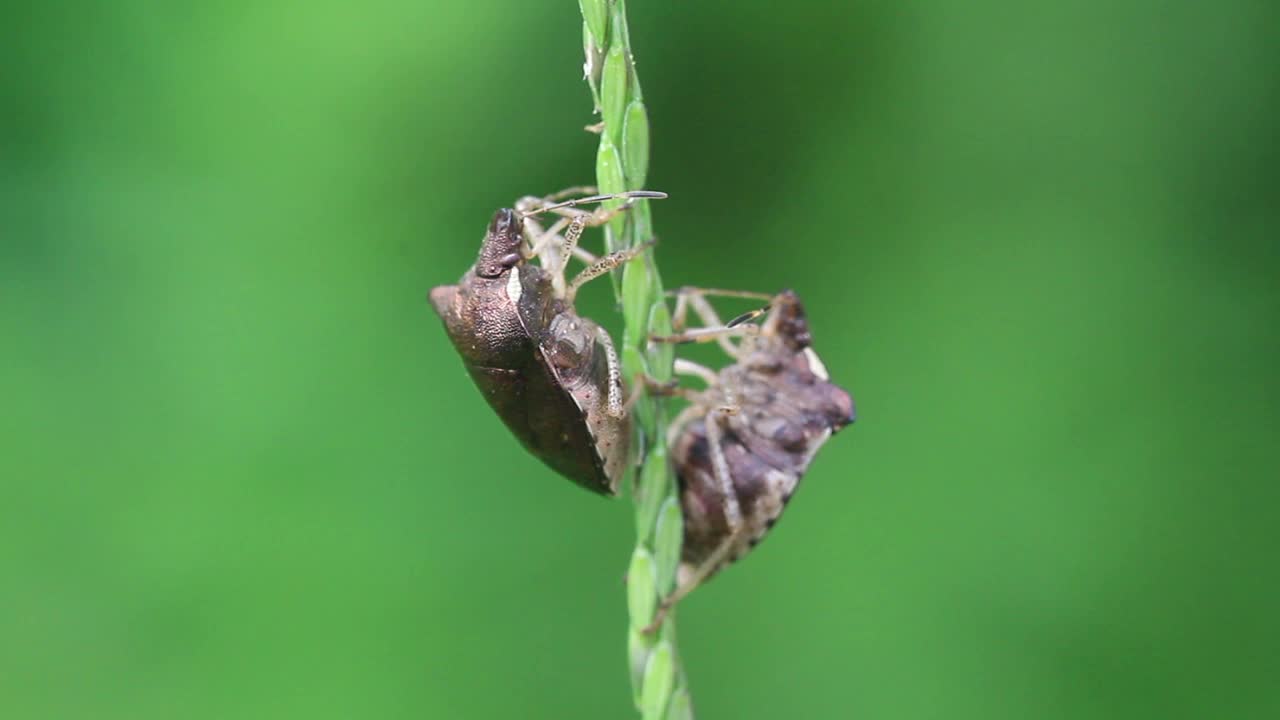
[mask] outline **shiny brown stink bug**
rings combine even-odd
[[[798,296],[789,289],[773,296],[745,292],[686,288],[678,291],[672,325],[678,329],[672,336],[651,338],[657,342],[717,342],[734,361],[717,372],[683,359],[676,359],[676,372],[700,377],[708,386],[702,391],[668,387],[655,390],[684,397],[691,403],[673,421],[667,438],[678,480],[685,525],[677,588],[664,602],[653,628],[672,605],[724,566],[747,554],[768,532],[780,516],[818,450],[836,432],[856,419],[851,394],[830,382],[828,371],[813,349],[806,314]],[[711,296],[769,299],[769,305],[722,324],[706,297]],[[690,308],[700,317],[704,327],[680,331]],[[750,322],[763,315],[760,325]]]
[[[566,199],[572,195],[595,191],[591,188],[573,188],[546,198],[525,197],[512,209],[498,209],[491,220],[476,262],[456,284],[432,288],[429,299],[477,387],[513,434],[533,454],[558,473],[595,492],[613,495],[625,467],[630,435],[629,416],[624,406],[620,364],[612,340],[603,328],[576,313],[573,302],[579,287],[638,256],[646,246],[617,251],[598,258],[577,246],[584,227],[603,224],[640,199],[667,197],[663,192],[640,191]],[[625,197],[628,202],[612,210],[582,211],[574,206]],[[565,271],[570,256],[584,260],[588,266],[566,284]],[[550,211],[562,217],[544,229],[534,218]],[[537,257],[541,267],[528,262]]]

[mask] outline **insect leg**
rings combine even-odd
[[[570,208],[564,208],[552,212],[564,212],[569,224],[564,234],[562,245],[555,259],[555,264],[547,266],[557,284],[563,288],[563,277],[571,256],[578,257],[590,266],[598,263],[599,259],[585,250],[580,251],[578,243],[586,227],[593,227],[605,224],[621,213],[630,209],[637,200],[632,199],[614,209],[601,208],[589,213]],[[558,229],[564,227],[563,219],[552,226]]]
[[[668,425],[667,438],[667,446],[673,446],[679,434],[687,424],[703,417],[710,411],[719,410],[727,414],[735,414],[739,410],[732,402],[732,396],[724,394],[725,403],[717,407],[713,400],[707,399],[710,391],[699,391],[679,386],[675,380],[661,382],[644,373],[636,377],[644,386],[644,391],[651,395],[665,397],[679,397],[689,402]],[[697,376],[710,386],[717,385],[717,378],[714,372],[708,368],[683,359],[676,359],[674,371],[678,374]],[[628,410],[642,394],[638,388],[627,401],[626,406]]]
[[[696,391],[679,385],[677,380],[660,381],[645,373],[640,373],[636,377],[644,386],[649,394],[660,397],[678,397],[692,401]]]
[[[759,330],[751,321],[766,313],[776,297],[754,292],[684,287],[674,292],[676,303],[672,324],[680,332],[667,336],[651,336],[651,341],[680,343],[716,341],[729,356],[738,360],[744,353],[745,347]],[[723,324],[717,313],[707,300],[706,296],[725,296],[750,299],[768,299],[770,303],[762,308],[744,313]],[[683,329],[690,306],[698,316],[704,327],[689,330]],[[732,342],[731,337],[743,337],[743,345],[736,345]]]
[[[565,296],[568,301],[572,302],[578,289],[587,282],[603,275],[629,261],[638,257],[646,250],[653,245],[653,240],[640,245],[608,254],[598,260],[580,272],[569,285]]]
[[[577,244],[585,227],[594,224],[589,213],[573,212],[562,217],[544,231],[530,218],[525,219],[526,225],[534,229],[529,233],[534,238],[527,256],[542,258],[543,265],[551,274],[559,290],[563,293],[564,283],[564,271],[568,265],[569,257],[573,256],[588,265],[598,262],[599,258]],[[560,247],[556,252],[548,254],[548,252],[558,240]],[[559,235],[564,230],[564,236]]]
[[[598,193],[595,186],[582,185],[569,187],[543,197],[529,195],[519,198],[513,206],[516,211],[524,215],[534,214],[539,208],[543,208],[577,196],[582,197],[592,196]]]
[[[531,218],[525,218],[526,228],[531,239],[528,257],[539,257],[558,239],[560,234],[573,218],[565,216],[559,219],[552,225],[544,230]]]
[[[688,343],[720,342],[731,337],[741,337],[756,334],[760,329],[754,325],[748,324],[739,324],[741,325],[697,328],[668,335],[650,335],[650,342],[683,344]],[[739,354],[736,347],[729,343],[725,350],[735,357]]]
[[[640,397],[645,394],[660,397],[677,397],[682,398],[692,403],[696,403],[696,399],[699,393],[691,389],[679,386],[677,380],[660,381],[643,372],[636,376],[636,380],[642,385],[634,389],[623,405],[624,412],[629,413]]]
[[[576,248],[590,217],[588,213],[574,216],[567,229],[558,259],[558,266],[552,270],[553,276],[563,283],[564,273],[570,258]]]
[[[575,247],[572,252],[573,256],[585,264],[590,265],[598,262],[599,258],[593,254],[580,247]]]
[[[688,311],[689,299],[688,294],[684,293],[677,293],[675,307],[672,314],[671,323],[673,330],[678,331],[684,331]]]
[[[678,331],[683,331],[689,306],[693,308],[704,328],[718,328],[723,326],[719,316],[705,297],[709,294],[717,294],[721,292],[735,292],[710,290],[686,286],[676,291],[676,307],[673,317],[672,326]],[[727,355],[735,359],[741,356],[741,348],[733,343],[728,334],[721,334],[714,338]],[[759,294],[744,292],[739,296],[755,298]]]
[[[595,195],[598,191],[595,186],[587,185],[569,187],[547,196],[542,199],[543,204],[552,204],[569,198],[577,195],[586,196]]]
[[[666,292],[668,296],[678,296],[682,294],[698,294],[709,297],[723,297],[771,301],[775,299],[774,295],[752,291],[733,290],[714,288],[704,288],[692,286],[685,286]]]
[[[708,410],[705,406],[699,403],[694,403],[684,408],[670,423],[667,435],[667,443],[668,447],[674,447],[680,433],[687,424],[700,419],[706,415]]]
[[[674,362],[673,371],[679,374],[697,377],[705,382],[709,388],[717,388],[722,396],[722,403],[715,409],[727,415],[737,414],[739,410],[732,387],[720,382],[719,377],[713,370],[697,363],[678,357]],[[711,403],[703,403],[709,407]]]
[[[623,391],[620,362],[616,349],[609,335],[603,328],[597,327],[597,339],[605,349],[608,373],[607,410],[614,417],[625,417],[627,410],[624,406],[622,399]]]
[[[675,358],[673,369],[675,373],[683,375],[696,377],[700,379],[709,386],[714,386],[720,381],[715,371],[705,366],[683,358]]]
[[[657,629],[675,604],[697,587],[712,573],[722,566],[728,554],[737,543],[744,527],[739,504],[732,482],[727,461],[723,451],[723,429],[721,424],[727,415],[720,410],[710,412],[704,421],[715,481],[724,499],[723,513],[728,532],[714,550],[695,567],[689,575],[682,579],[677,588],[661,602],[652,622],[644,629],[644,633],[650,633]]]

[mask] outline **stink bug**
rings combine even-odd
[[[751,293],[686,289],[679,291],[672,324],[680,329],[691,306],[706,326],[652,339],[659,342],[717,342],[735,361],[717,372],[678,358],[675,371],[701,377],[708,385],[702,392],[668,387],[656,391],[683,396],[691,402],[673,421],[667,438],[678,480],[685,526],[677,589],[663,602],[661,614],[724,566],[747,554],[773,527],[820,447],[837,431],[855,420],[854,402],[848,392],[830,382],[826,368],[813,349],[807,319],[798,295],[789,290],[772,297]],[[766,308],[746,313],[722,325],[707,299],[708,294],[770,299]],[[763,315],[765,319],[759,326],[749,322]]]
[[[647,245],[619,251],[597,258],[576,246],[585,226],[603,224],[630,205],[588,213],[573,206],[618,198],[664,198],[663,192],[639,191],[554,201],[587,188],[575,188],[548,198],[524,198],[512,209],[500,209],[494,214],[475,263],[456,284],[436,287],[428,295],[469,374],[493,409],[522,444],[549,467],[586,488],[609,496],[615,493],[626,462],[630,431],[628,414],[624,406],[620,364],[612,340],[603,328],[574,312],[574,296],[583,284],[638,256]],[[570,255],[589,264],[566,285],[564,273]],[[545,230],[533,218],[548,211],[565,215]],[[539,257],[542,267],[527,262]]]

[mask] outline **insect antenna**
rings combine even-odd
[[[603,194],[571,199],[521,212],[521,217],[525,218],[559,209],[623,198],[632,199],[664,199],[668,197],[666,193],[658,191],[636,190],[610,194]]]
[[[764,300],[772,301],[776,299],[775,294],[751,291],[722,289],[718,288],[706,288],[689,286],[668,290],[663,294],[667,297],[677,297],[683,294],[696,294],[709,297],[719,297]]]
[[[746,312],[728,321],[725,326],[727,328],[732,328],[755,319],[767,313],[772,308],[772,303],[761,308]]]

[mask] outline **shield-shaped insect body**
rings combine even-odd
[[[831,382],[826,368],[813,349],[807,318],[798,296],[790,290],[773,297],[767,307],[721,325],[703,295],[713,292],[686,289],[679,292],[675,316],[680,321],[690,305],[708,326],[657,340],[684,342],[716,340],[735,360],[717,372],[679,359],[676,370],[702,377],[707,384],[705,391],[681,391],[691,404],[674,421],[669,438],[684,516],[685,532],[677,590],[665,603],[667,607],[726,565],[748,553],[776,523],[819,449],[836,432],[856,419],[853,400],[849,393]],[[762,314],[766,317],[758,327],[747,322]],[[744,297],[754,294],[718,292]]]
[[[595,492],[613,495],[626,463],[630,430],[617,354],[606,330],[575,312],[573,300],[579,286],[640,254],[642,247],[595,258],[576,246],[584,227],[605,222],[617,211],[590,213],[572,210],[572,206],[619,196],[594,196],[555,204],[534,199],[524,201],[533,207],[523,212],[499,209],[491,221],[476,262],[456,285],[440,286],[430,291],[430,300],[473,381],[508,428],[529,451],[558,473]],[[536,213],[560,210],[568,216],[546,230],[530,220]],[[566,285],[563,272],[570,255],[585,259],[589,266]],[[660,193],[639,191],[622,195],[634,198],[665,197]],[[543,267],[529,263],[532,258],[542,258]]]

